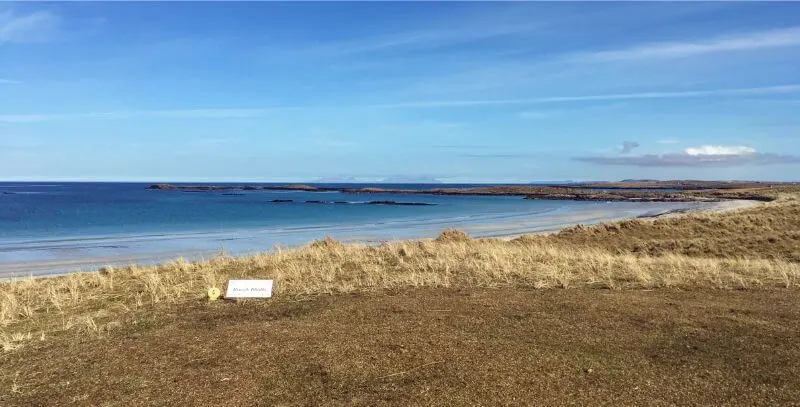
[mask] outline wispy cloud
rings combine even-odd
[[[627,106],[627,103],[622,102],[610,103],[603,102],[586,106],[577,106],[569,108],[536,110],[530,110],[518,112],[516,115],[519,119],[528,120],[539,120],[560,117],[565,117],[574,116],[575,114],[584,113],[608,111],[618,110]]]
[[[416,49],[433,49],[441,47],[529,32],[533,30],[538,26],[520,25],[497,25],[495,26],[480,26],[422,30],[400,33],[367,40],[359,40],[328,44],[304,50],[302,55],[325,56],[351,56],[359,54],[366,54],[384,51],[403,49],[409,50]]]
[[[667,139],[663,139],[657,140],[658,145],[659,144],[675,144],[679,143],[679,140],[674,138],[665,138]]]
[[[563,88],[575,87],[575,83],[592,78],[587,84],[605,86],[609,89],[634,85],[644,86],[660,82],[662,87],[677,83],[685,84],[692,75],[707,75],[711,72],[719,72],[721,79],[727,76],[724,63],[719,65],[694,61],[691,57],[710,55],[721,57],[736,52],[746,52],[770,50],[784,52],[794,52],[800,45],[800,26],[782,29],[759,31],[733,35],[714,35],[696,39],[679,38],[673,42],[654,42],[638,41],[629,46],[604,45],[601,41],[587,43],[589,48],[579,49],[561,49],[550,54],[541,54],[534,51],[538,40],[529,41],[530,46],[511,51],[503,57],[477,55],[475,59],[464,58],[447,62],[454,66],[452,70],[421,78],[407,88],[422,93],[439,94],[472,92],[486,94],[491,91],[548,88],[560,83]],[[762,63],[760,58],[740,58],[737,71],[753,68]],[[643,70],[639,63],[654,63],[651,68]],[[668,59],[676,66],[657,65]],[[776,67],[763,67],[759,72],[767,71]]]
[[[120,120],[136,118],[188,119],[236,119],[262,117],[281,109],[289,109],[289,107],[246,109],[237,108],[205,109],[185,109],[151,110],[108,112],[37,114],[0,114],[0,122],[15,123],[27,123],[82,119],[109,120]]]
[[[754,32],[732,36],[716,37],[708,40],[675,42],[661,42],[645,44],[625,49],[592,52],[575,55],[572,59],[594,61],[612,61],[642,59],[657,59],[680,58],[725,52],[743,51],[795,46],[800,45],[800,26],[791,28]]]
[[[298,46],[286,47],[284,43],[268,46],[266,50],[269,59],[279,61],[296,61],[297,59],[352,58],[388,52],[399,53],[429,50],[506,37],[528,35],[543,28],[545,23],[520,16],[504,7],[492,12],[476,14],[467,12],[456,15],[449,14],[447,19],[436,21],[429,21],[404,27],[399,30],[374,34],[357,38],[324,41]]]
[[[800,84],[744,88],[735,88],[689,91],[672,91],[631,93],[573,96],[562,96],[521,99],[459,100],[423,101],[373,105],[370,107],[399,108],[425,108],[448,107],[460,107],[494,105],[538,104],[595,101],[654,99],[697,98],[702,97],[748,95],[790,94],[800,92]]]
[[[465,154],[460,154],[461,157],[469,158],[492,159],[506,159],[531,158],[540,157],[546,155],[542,153],[469,153]]]
[[[800,156],[769,153],[761,153],[752,147],[742,146],[705,146],[687,148],[682,153],[671,153],[658,155],[652,154],[633,156],[610,156],[575,157],[574,160],[601,165],[649,167],[726,167],[744,165],[800,164]]]
[[[0,78],[0,85],[13,85],[22,84],[22,82],[20,81],[15,80],[5,79]]]
[[[7,43],[21,43],[44,42],[56,39],[60,36],[62,25],[62,17],[48,11],[36,11],[24,14],[16,13],[11,10],[0,12],[0,44]]]
[[[519,112],[517,115],[519,118],[529,120],[538,120],[545,119],[551,117],[556,113],[548,111],[538,110],[540,111],[527,111]]]
[[[230,108],[151,110],[111,112],[48,114],[0,114],[0,122],[23,123],[78,119],[118,120],[140,117],[175,119],[230,119],[262,117],[275,112],[287,110],[324,109],[421,109],[502,105],[549,104],[594,101],[693,98],[721,96],[790,94],[800,92],[800,84],[746,88],[735,88],[708,90],[668,92],[651,92],[576,96],[562,96],[521,99],[452,100],[430,101],[416,101],[380,104],[321,105],[291,106],[276,106],[260,108]]]

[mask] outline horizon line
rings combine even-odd
[[[789,183],[800,183],[800,179],[782,181],[762,179],[715,179],[693,178],[649,178],[645,179],[627,178],[617,180],[601,179],[580,179],[517,181],[485,180],[481,181],[477,180],[429,182],[392,182],[379,180],[367,181],[344,181],[292,180],[277,181],[233,180],[169,180],[161,179],[135,180],[74,178],[64,179],[0,179],[0,183],[51,183],[55,182],[74,183],[126,183],[159,184],[200,183],[219,183],[284,184],[290,183],[315,184],[427,184],[431,185],[444,184],[523,184],[588,183],[617,182],[642,182],[655,181],[659,182],[672,181],[704,181],[729,182]]]

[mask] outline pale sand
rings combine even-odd
[[[661,219],[694,214],[720,213],[730,211],[747,209],[765,203],[761,201],[747,200],[728,200],[726,201],[712,202],[704,203],[704,205],[693,208],[669,211],[649,217],[641,217],[637,219],[652,221],[656,219]],[[522,233],[494,236],[493,237],[504,240],[512,240],[522,236],[531,234],[544,235],[555,233],[571,225],[564,225],[559,227],[545,230],[533,231],[529,233]],[[622,218],[610,218],[601,222],[605,223],[624,220],[629,218],[620,217]]]

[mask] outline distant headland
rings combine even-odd
[[[765,201],[773,200],[770,196],[758,191],[765,188],[774,188],[795,184],[785,183],[742,181],[708,181],[686,180],[663,181],[651,180],[625,180],[617,182],[598,182],[567,184],[539,185],[513,185],[466,187],[441,187],[426,189],[402,188],[330,186],[322,185],[296,184],[272,185],[189,185],[155,184],[148,186],[147,190],[196,192],[221,191],[264,191],[268,190],[318,192],[413,194],[446,195],[520,196],[526,199],[593,201],[670,202],[718,201],[724,199],[743,199]]]

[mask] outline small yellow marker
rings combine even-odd
[[[211,287],[207,289],[207,294],[209,302],[210,301],[214,301],[220,298],[221,293],[219,289],[215,287]]]

